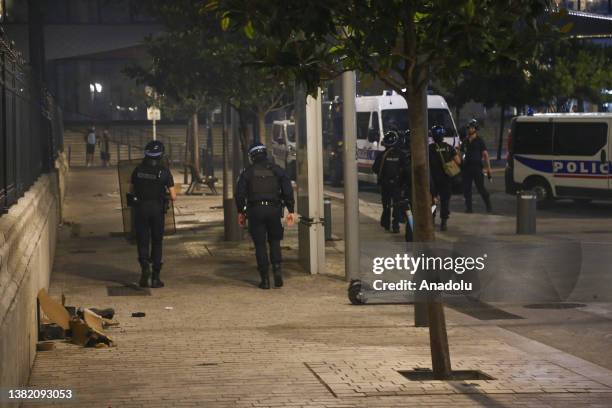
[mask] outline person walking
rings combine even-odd
[[[398,233],[400,229],[399,225],[402,217],[402,197],[407,181],[407,171],[409,164],[406,154],[401,148],[400,137],[396,131],[389,131],[385,133],[382,143],[386,148],[384,152],[378,154],[372,166],[372,170],[377,176],[383,208],[380,220],[381,225],[386,231],[390,230],[394,233]]]
[[[444,127],[437,125],[431,128],[430,134],[434,142],[429,145],[429,160],[431,179],[431,193],[434,200],[437,196],[440,207],[440,231],[447,231],[447,223],[450,213],[449,207],[452,190],[452,177],[456,176],[459,172],[460,158],[455,149],[443,140],[446,135],[446,131]]]
[[[286,220],[287,226],[291,227],[295,223],[293,189],[290,180],[282,168],[268,160],[266,146],[260,143],[255,143],[249,147],[248,156],[252,164],[243,170],[238,179],[235,194],[235,200],[239,216],[239,225],[244,226],[248,220],[248,229],[255,246],[257,265],[261,280],[259,287],[263,289],[270,289],[269,272],[269,265],[272,264],[274,281],[274,287],[283,287],[282,268],[281,270],[282,256],[280,244],[284,231],[281,221],[284,207],[289,211]]]
[[[131,176],[131,182],[133,194],[134,217],[138,254],[138,260],[141,267],[141,275],[139,283],[141,287],[149,287],[149,278],[151,277],[151,288],[160,288],[164,286],[164,282],[159,278],[162,266],[162,249],[165,219],[165,214],[168,204],[168,200],[176,201],[176,192],[173,178],[171,173],[161,162],[164,152],[164,145],[159,141],[152,141],[146,144],[143,161],[134,170]]]
[[[96,138],[95,127],[91,126],[85,138],[86,144],[86,166],[89,167],[93,164],[94,160],[95,147],[97,142]]]
[[[110,163],[110,145],[109,147],[110,141],[109,132],[106,128],[103,132],[101,140],[100,152],[102,162],[104,167],[108,167]]]
[[[485,204],[487,212],[492,212],[492,207],[489,193],[484,184],[483,167],[485,170],[490,181],[491,177],[491,167],[488,152],[485,144],[478,134],[479,124],[476,119],[472,119],[467,125],[468,133],[466,138],[462,144],[461,149],[463,155],[462,166],[462,173],[465,203],[466,213],[473,213],[472,202],[472,183],[474,183]]]

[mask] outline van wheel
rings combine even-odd
[[[525,189],[530,191],[536,196],[537,202],[537,208],[540,209],[549,208],[553,200],[551,187],[546,180],[539,178],[534,178],[526,181],[524,184]]]

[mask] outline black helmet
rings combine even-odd
[[[255,161],[258,157],[264,157],[264,159],[267,155],[267,149],[265,145],[259,142],[256,142],[251,145],[248,151],[248,154],[251,161]]]
[[[395,131],[387,131],[384,135],[383,139],[381,144],[384,146],[389,148],[394,146],[397,145],[400,140],[398,133]]]
[[[479,129],[479,123],[477,119],[473,118],[468,122],[467,126],[468,130],[469,128],[473,128],[477,130]]]
[[[446,131],[444,127],[439,125],[434,125],[430,130],[430,134],[433,140],[437,143],[439,143],[443,141],[445,136],[446,136]]]
[[[158,159],[162,157],[164,153],[165,148],[163,143],[159,141],[153,140],[155,141],[150,141],[145,147],[145,152],[144,150],[145,157],[151,158],[154,159]]]

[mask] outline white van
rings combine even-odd
[[[289,178],[292,180],[296,180],[296,144],[295,123],[289,120],[273,121],[271,146],[272,154],[275,163],[284,168]]]
[[[409,130],[407,103],[402,96],[393,91],[385,91],[381,96],[361,96],[356,98],[358,175],[359,180],[374,183],[376,182],[376,176],[371,169],[375,158],[379,151],[385,150],[381,144],[384,133],[394,126],[400,130]],[[438,95],[427,95],[428,111],[428,127],[439,125],[443,126],[447,132],[446,142],[453,146],[459,146],[459,140],[455,124],[445,99]]]
[[[568,198],[583,201],[612,198],[612,182],[610,178],[610,167],[609,158],[612,152],[611,136],[612,113],[583,113],[569,114],[538,114],[531,116],[520,116],[513,120],[510,137],[508,141],[508,155],[505,179],[507,193],[514,194],[520,190],[531,190],[536,194],[540,208],[555,199]]]

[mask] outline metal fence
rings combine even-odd
[[[34,183],[41,174],[52,170],[58,153],[63,147],[63,134],[61,112],[51,96],[40,84],[33,80],[29,67],[0,28],[0,209],[0,214],[6,212]]]

